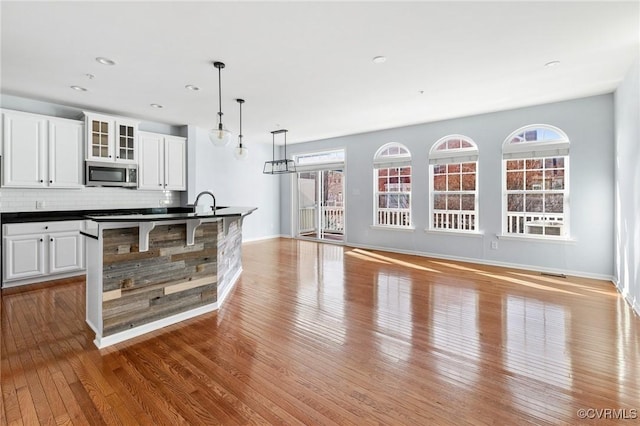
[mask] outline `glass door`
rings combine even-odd
[[[315,171],[311,172],[304,172],[298,173],[298,236],[314,238],[319,238],[318,213],[319,204],[318,199],[318,172]]]
[[[303,237],[331,241],[343,241],[345,225],[344,214],[344,174],[342,170],[320,170],[318,171],[307,171],[298,173],[298,236]]]

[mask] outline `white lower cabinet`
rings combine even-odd
[[[49,273],[53,274],[79,270],[83,268],[83,236],[76,232],[60,232],[62,233],[49,234]]]
[[[4,248],[5,262],[4,267],[5,281],[44,276],[45,274],[44,249],[44,235],[29,235],[27,236],[13,236],[4,238]]]
[[[42,222],[11,224],[3,224],[3,286],[10,286],[30,283],[79,274],[84,270],[84,238],[80,233],[83,221],[58,221],[56,222]]]

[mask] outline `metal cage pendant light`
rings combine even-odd
[[[289,131],[285,129],[281,129],[270,132],[272,133],[272,161],[266,161],[264,165],[263,172],[265,174],[277,174],[296,173],[295,163],[292,159],[287,159],[286,144],[286,133]],[[280,133],[284,133],[284,158],[279,160],[275,160],[275,135]]]
[[[217,128],[212,129],[209,133],[209,137],[212,143],[216,146],[223,147],[228,145],[231,139],[231,132],[225,128],[222,122],[222,114],[223,116],[221,105],[221,70],[225,67],[224,63],[215,61],[213,64],[214,67],[218,69],[219,91],[219,105],[218,120],[218,124]]]
[[[243,144],[242,125],[242,105],[245,101],[242,99],[236,99],[239,105],[239,118],[240,116],[239,123],[240,121],[238,140],[238,146],[235,148],[234,153],[235,157],[240,160],[244,160],[248,157],[249,151]]]

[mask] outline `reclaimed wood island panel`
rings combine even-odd
[[[153,215],[131,215],[88,217],[95,226],[82,233],[87,237],[87,322],[96,333],[95,345],[101,348],[213,310],[218,308],[242,272],[241,250],[243,218],[256,208],[233,208],[229,207],[212,213],[188,213]]]

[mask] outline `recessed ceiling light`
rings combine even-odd
[[[188,90],[194,91],[198,91],[201,89],[197,86],[193,85],[190,84],[185,86],[185,88]]]
[[[384,56],[377,56],[372,59],[372,60],[374,63],[379,64],[386,62],[387,58]]]
[[[87,91],[87,89],[83,87],[75,85],[69,86],[74,90],[83,92]]]
[[[112,60],[108,58],[102,57],[97,57],[95,60],[101,64],[105,65],[109,65],[111,66],[116,64],[115,61]]]
[[[152,108],[161,109],[163,108],[163,105],[158,104],[154,103],[150,104],[150,105]]]
[[[545,64],[545,67],[551,68],[552,67],[558,66],[560,63],[560,61],[556,60],[552,61],[551,61]]]

